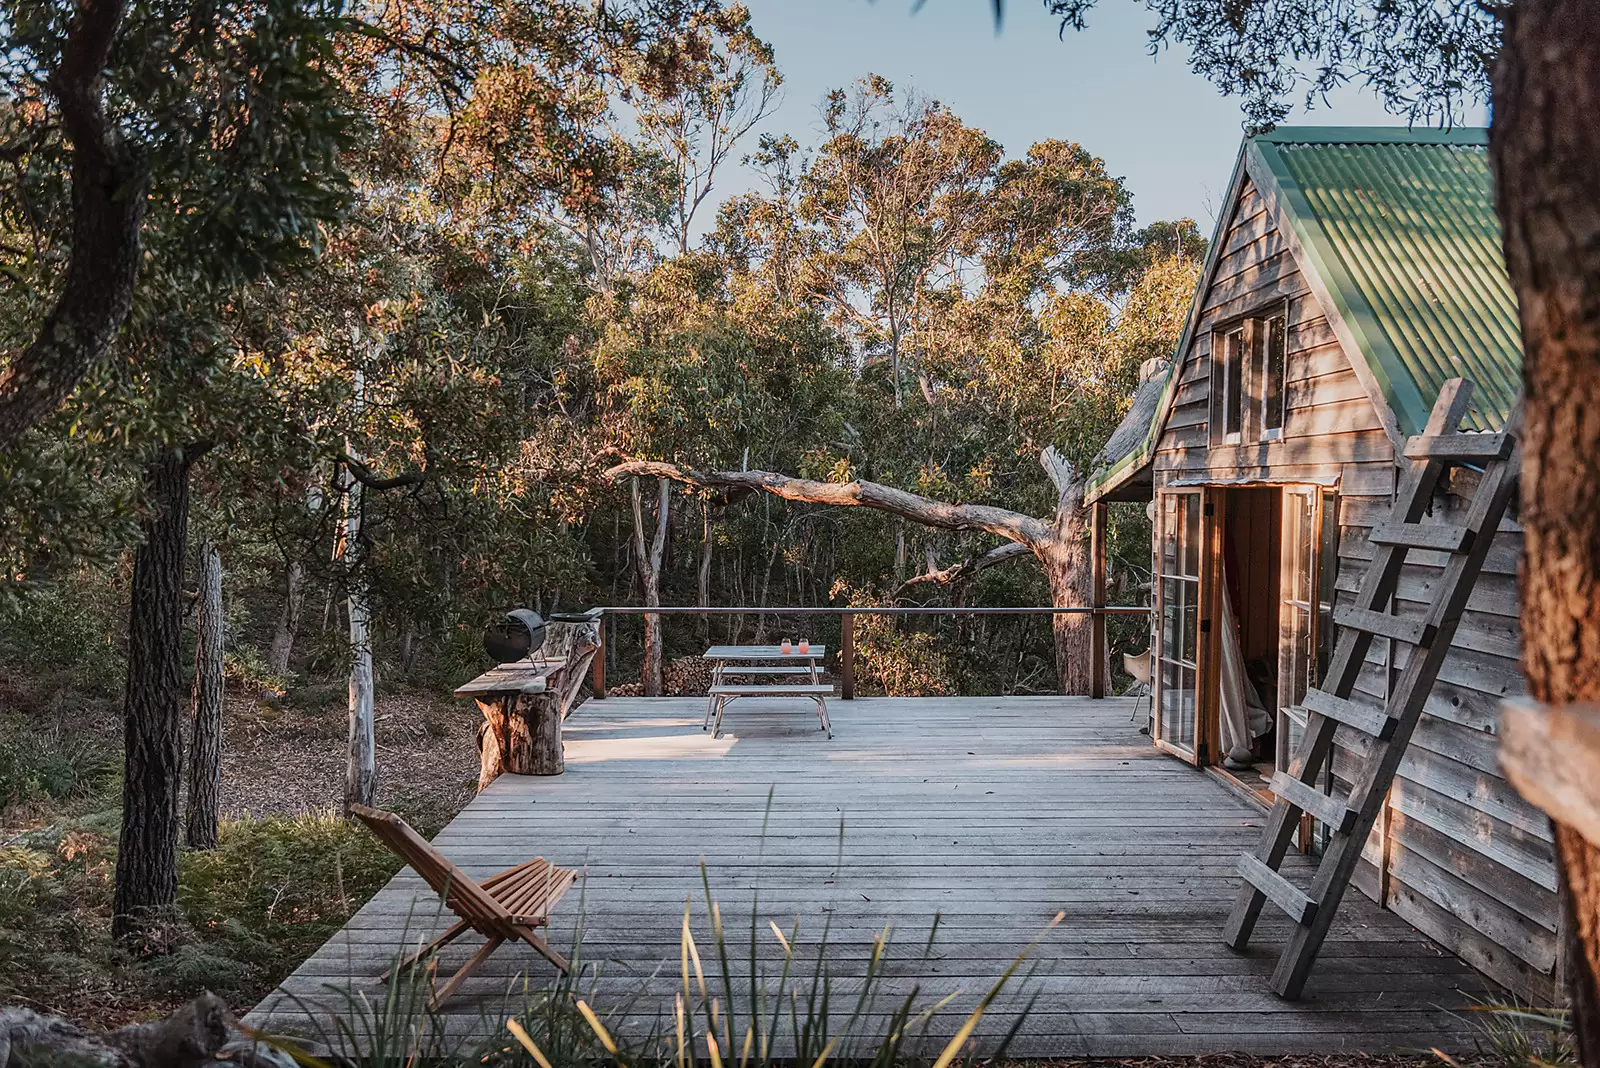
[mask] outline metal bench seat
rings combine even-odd
[[[720,737],[723,712],[727,704],[736,699],[748,697],[774,698],[787,697],[802,697],[810,699],[816,703],[820,725],[830,739],[832,734],[826,707],[826,699],[834,694],[833,685],[812,683],[808,684],[769,684],[743,685],[721,684],[710,687],[711,712],[709,725],[715,737]]]

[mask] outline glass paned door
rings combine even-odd
[[[1201,571],[1202,512],[1200,491],[1176,491],[1161,493],[1159,506],[1158,605],[1159,614],[1156,707],[1156,738],[1194,760],[1196,750]]]
[[[1308,687],[1319,684],[1331,657],[1333,633],[1332,615],[1337,565],[1338,526],[1334,493],[1318,487],[1287,487],[1283,493],[1279,665],[1279,709],[1277,767],[1286,769],[1303,733],[1305,714],[1300,707]]]

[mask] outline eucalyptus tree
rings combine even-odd
[[[620,441],[627,458],[604,472],[610,480],[669,479],[702,493],[734,494],[765,493],[803,505],[867,509],[960,537],[961,559],[943,568],[930,558],[928,571],[907,583],[951,587],[996,565],[1030,557],[1038,564],[1055,607],[1087,607],[1089,592],[1082,470],[1121,416],[1141,361],[1174,345],[1198,271],[1193,259],[1162,256],[1149,263],[1115,315],[1104,299],[1076,291],[1059,291],[1036,313],[1014,287],[961,299],[971,306],[947,311],[939,348],[930,353],[923,371],[952,431],[941,440],[943,463],[930,466],[898,451],[904,442],[878,432],[889,420],[881,394],[859,392],[859,378],[851,382],[856,398],[841,415],[872,422],[873,432],[852,435],[848,424],[823,421],[795,429],[789,449],[758,454],[756,464],[730,465],[735,455],[708,447],[708,440],[686,437],[673,442],[677,456]],[[1063,613],[1053,629],[1059,687],[1066,693],[1087,693],[1094,669],[1088,658],[1089,629],[1080,619]],[[780,380],[767,387],[776,397],[804,395]],[[917,487],[915,491],[880,480],[880,468]],[[793,476],[759,462],[767,456],[784,459]],[[1047,478],[1030,477],[1022,462],[1041,465]],[[626,411],[644,412],[640,395],[630,395]],[[762,364],[739,368],[756,376]]]
[[[595,379],[600,390],[596,429],[607,453],[673,460],[693,455],[728,464],[800,462],[805,444],[837,438],[844,414],[845,362],[836,336],[807,308],[780,305],[759,287],[729,286],[724,260],[703,252],[669,261],[641,280],[631,302],[614,312],[594,349]],[[659,605],[662,564],[671,527],[672,479],[655,476],[653,510],[647,510],[639,478],[626,480],[633,522],[632,555],[646,606]],[[647,693],[659,693],[663,645],[659,616],[646,615],[644,680]],[[713,487],[703,496],[702,508],[723,496]],[[703,555],[701,574],[710,568]]]
[[[173,2],[10,0],[0,11],[7,46],[0,55],[0,94],[7,100],[7,153],[18,165],[8,169],[4,194],[13,222],[28,233],[29,243],[6,253],[18,281],[52,295],[26,344],[0,365],[0,448],[8,445],[67,398],[85,374],[104,360],[135,302],[138,278],[154,268],[224,286],[254,278],[316,242],[320,223],[338,213],[347,191],[334,161],[348,123],[330,74],[331,41],[345,20],[338,0],[249,0],[197,6]],[[152,227],[172,234],[159,249],[146,241]]]
[[[352,121],[331,70],[334,38],[347,24],[337,0],[250,0],[201,6],[157,2],[131,5],[111,0],[84,4],[14,2],[0,12],[8,41],[0,66],[8,156],[15,162],[0,182],[7,227],[24,239],[2,251],[10,277],[33,292],[55,293],[26,346],[8,352],[0,376],[0,443],[21,454],[8,460],[23,470],[55,450],[32,446],[24,433],[60,405],[112,350],[124,361],[113,376],[132,388],[115,406],[99,406],[104,391],[94,382],[60,430],[68,436],[106,436],[101,420],[129,420],[109,433],[143,471],[142,543],[136,551],[130,612],[123,823],[118,859],[114,930],[131,937],[162,926],[175,910],[179,733],[182,693],[180,588],[184,571],[190,467],[210,446],[188,411],[218,353],[215,309],[249,281],[282,271],[316,250],[324,224],[341,213],[349,192],[337,160]],[[32,484],[25,479],[7,485],[25,496]]]
[[[849,89],[830,92],[822,112],[826,139],[800,177],[799,215],[809,238],[810,262],[805,281],[812,299],[824,303],[837,325],[855,339],[860,355],[886,358],[894,406],[904,406],[904,373],[909,343],[927,344],[920,335],[929,287],[952,280],[964,255],[972,255],[988,220],[984,208],[996,182],[1002,151],[998,143],[965,124],[944,106],[872,74]]]
[[[726,8],[712,3],[686,20],[676,43],[685,59],[674,85],[661,86],[653,79],[643,78],[630,95],[637,131],[670,169],[668,236],[678,256],[690,252],[694,219],[713,191],[717,174],[744,138],[770,113],[778,98],[782,80],[771,46],[752,31],[748,9],[739,3]]]

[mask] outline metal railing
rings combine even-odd
[[[840,617],[841,639],[838,651],[841,698],[852,701],[855,696],[855,656],[854,624],[856,615],[998,615],[1089,615],[1093,617],[1092,656],[1097,664],[1103,663],[1106,646],[1105,621],[1110,616],[1150,615],[1151,609],[1145,606],[1056,607],[1050,606],[990,607],[841,606],[764,606],[665,606],[653,607],[628,605],[595,607],[582,615],[599,621],[599,646],[591,666],[591,689],[596,700],[606,697],[607,616],[685,615],[696,616],[720,615],[835,616]],[[1097,698],[1105,696],[1108,681],[1098,669],[1089,696]]]

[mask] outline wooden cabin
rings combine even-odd
[[[1327,663],[1334,642],[1333,608],[1357,589],[1372,553],[1366,535],[1390,510],[1405,440],[1421,430],[1444,381],[1461,376],[1476,384],[1475,401],[1462,430],[1503,429],[1519,390],[1521,351],[1516,308],[1502,256],[1483,129],[1436,131],[1378,128],[1282,128],[1244,141],[1190,314],[1170,369],[1151,378],[1090,479],[1090,501],[1148,501],[1154,529],[1153,743],[1270,804],[1264,782],[1283,765],[1306,719],[1297,705]],[[1495,760],[1499,701],[1521,691],[1516,574],[1522,533],[1511,519],[1501,526],[1354,882],[1356,887],[1522,998],[1550,1004],[1558,966],[1557,882],[1548,820],[1504,781]],[[1410,647],[1375,641],[1357,692],[1380,709]],[[1242,737],[1236,709],[1225,713],[1223,659],[1234,641],[1259,710]],[[1404,572],[1396,614],[1421,611],[1445,559],[1423,555]],[[1435,515],[1462,507],[1461,485],[1435,495]],[[1355,756],[1340,748],[1331,775],[1346,778]],[[1302,823],[1300,847],[1317,849],[1319,828]]]

